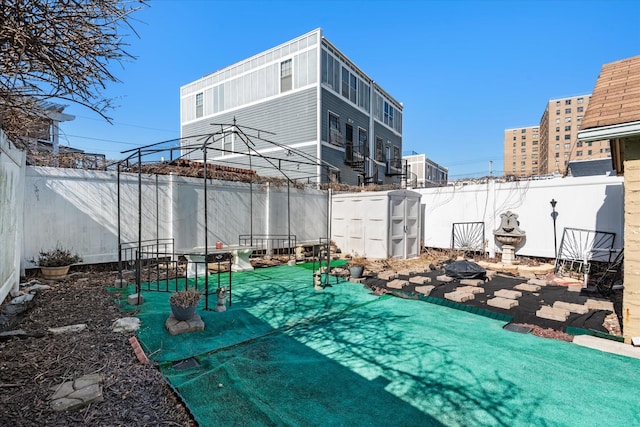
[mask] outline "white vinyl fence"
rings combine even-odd
[[[491,256],[501,250],[492,232],[500,226],[500,215],[508,210],[519,215],[520,228],[526,232],[524,243],[516,249],[516,255],[554,258],[554,227],[551,200],[556,200],[556,242],[559,248],[564,227],[616,233],[614,248],[623,248],[623,177],[608,176],[576,177],[498,183],[493,180],[483,184],[464,185],[414,190],[422,194],[424,247],[451,248],[453,223],[480,222],[484,224],[486,247]]]
[[[28,166],[26,176],[23,266],[29,268],[35,266],[28,261],[42,250],[60,245],[71,248],[82,256],[85,263],[113,262],[118,260],[118,188],[116,171],[91,171]],[[238,244],[239,234],[294,234],[298,242],[305,241],[316,242],[326,234],[327,194],[317,190],[291,188],[287,198],[287,186],[258,185],[211,180],[207,182],[208,241],[211,246],[219,240],[227,244]],[[139,185],[138,174],[122,173],[120,177],[120,232],[123,242],[158,239],[175,239],[175,248],[190,248],[204,245],[204,187],[202,179],[170,175],[155,175],[143,174]],[[291,219],[290,230],[286,205],[290,205]]]
[[[17,291],[19,286],[22,237],[23,202],[25,167],[25,156],[23,152],[14,148],[0,129],[0,303],[11,291]]]

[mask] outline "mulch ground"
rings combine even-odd
[[[53,289],[40,291],[33,307],[20,318],[4,319],[4,329],[22,329],[28,336],[0,341],[0,426],[80,425],[103,426],[145,426],[158,425],[193,426],[197,425],[181,402],[166,383],[153,363],[143,364],[138,361],[128,340],[132,333],[113,332],[111,328],[114,321],[129,314],[119,312],[112,295],[104,289],[113,285],[116,275],[112,272],[74,273],[66,280],[58,282],[47,282]],[[96,372],[102,375],[103,401],[75,411],[57,413],[50,408],[48,399],[52,394],[51,388],[78,377]],[[48,332],[47,328],[86,323],[89,327],[82,332],[54,335]]]

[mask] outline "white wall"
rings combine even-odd
[[[71,248],[82,256],[85,264],[117,261],[118,234],[117,173],[40,167],[27,167],[24,220],[27,225],[24,231],[23,268],[35,267],[28,260],[36,256],[40,250],[60,245]],[[142,239],[175,238],[175,249],[204,246],[204,187],[202,179],[169,175],[142,175],[142,192],[138,190],[138,174],[121,173],[121,233],[123,242],[137,241],[139,232],[139,194],[142,202]],[[254,185],[252,192],[248,184],[210,180],[207,183],[208,241],[212,246],[218,239],[227,244],[238,244],[238,234],[250,234],[253,212],[253,234],[287,234],[287,187],[275,187],[267,185]],[[297,241],[316,241],[326,233],[327,194],[321,191],[309,189],[302,190],[290,188],[291,217],[291,233],[296,235]]]
[[[482,184],[452,186],[414,190],[422,194],[421,202],[424,206],[424,247],[451,248],[452,223],[469,222],[484,222],[489,254],[501,251],[496,243],[492,232],[500,225],[500,214],[509,210],[519,215],[520,228],[526,232],[526,241],[515,253],[524,256],[554,257],[554,242],[551,200],[557,200],[556,210],[558,214],[556,224],[558,248],[565,227],[612,232],[616,233],[615,248],[623,248],[623,177],[598,176],[594,177],[571,177],[534,181],[522,181],[502,183],[490,182]]]
[[[10,292],[18,290],[20,274],[20,259],[22,240],[22,202],[24,190],[25,158],[24,152],[17,150],[9,141],[0,129],[0,303]]]

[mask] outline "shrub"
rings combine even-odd
[[[71,250],[63,248],[59,245],[48,251],[41,250],[37,258],[30,261],[41,267],[58,267],[71,265],[77,263],[82,262],[82,258],[78,254],[72,253]]]

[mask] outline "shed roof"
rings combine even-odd
[[[603,65],[586,112],[581,124],[581,130],[593,128],[640,121],[640,56],[636,56]]]

